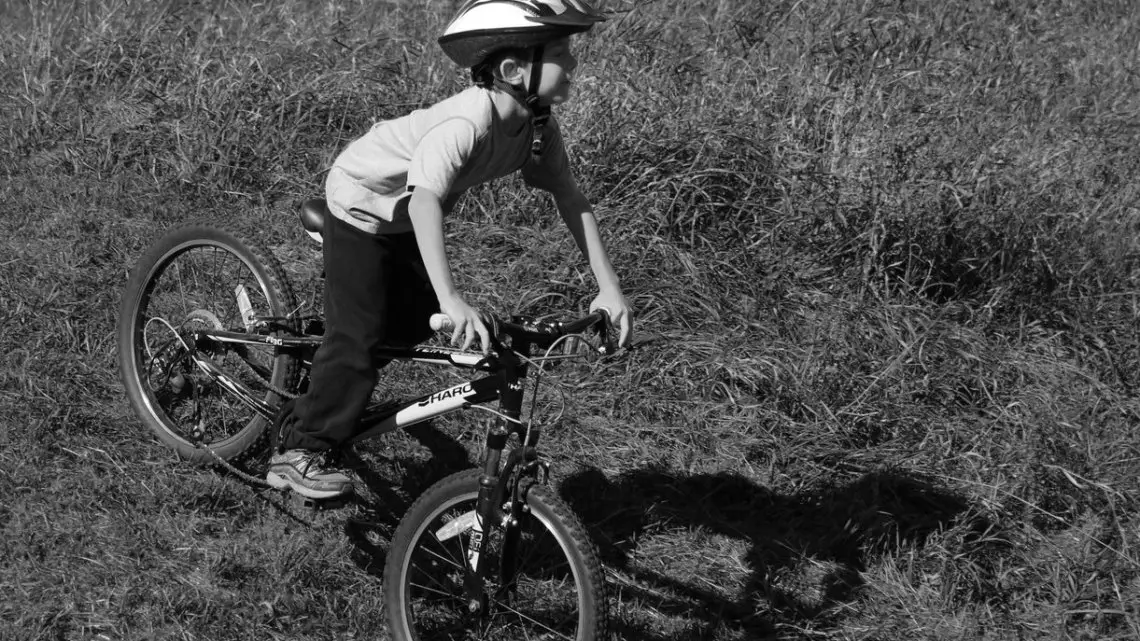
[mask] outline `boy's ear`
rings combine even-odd
[[[499,63],[496,70],[501,80],[512,86],[525,85],[526,70],[521,61],[516,57],[512,55],[506,55]]]

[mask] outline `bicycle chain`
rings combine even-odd
[[[222,457],[212,448],[202,442],[197,442],[194,446],[205,451],[219,464],[228,471],[248,483],[261,487],[273,488],[270,484],[262,478],[251,475],[240,469]],[[296,399],[301,395],[286,390],[274,384],[265,378],[244,358],[238,356],[238,360],[245,371],[267,389],[282,398],[287,399]]]
[[[228,471],[251,484],[263,487],[272,487],[267,481],[262,478],[251,475],[237,467],[216,453],[214,449],[201,442],[195,444],[199,449],[203,449]]]
[[[219,455],[213,448],[202,442],[197,442],[194,446],[205,451],[225,470],[252,486],[269,489],[277,489],[260,476],[251,475]],[[282,389],[268,381],[257,372],[248,361],[240,357],[239,359],[246,371],[269,390],[283,398],[294,399],[300,395]],[[299,511],[287,501],[283,504],[270,500],[276,504],[277,508],[292,516],[303,521],[302,515],[311,516],[316,507],[303,508]]]
[[[239,360],[247,372],[251,375],[268,390],[273,392],[283,398],[288,399],[295,399],[299,397],[299,394],[287,391],[275,385],[260,375],[246,359],[239,357]]]
[[[228,471],[249,483],[263,487],[272,487],[264,479],[250,475],[237,467],[222,457],[212,448],[203,442],[196,442],[194,446],[205,451],[219,464]],[[247,372],[255,378],[269,390],[283,398],[294,399],[299,396],[284,390],[266,380],[243,358],[238,359]]]
[[[285,492],[285,498],[280,500],[268,496],[264,498],[283,513],[303,523],[312,524],[312,519],[320,508],[315,505],[305,505],[298,507],[290,498],[291,492]],[[250,485],[265,489],[277,490],[263,478],[251,475],[240,469],[224,459],[211,448],[204,444],[200,443],[196,446],[204,450],[209,454],[224,468]]]

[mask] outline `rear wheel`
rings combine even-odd
[[[471,470],[449,476],[432,487],[411,507],[395,533],[384,576],[385,601],[390,630],[394,639],[423,641],[441,639],[559,639],[583,641],[603,638],[606,624],[603,575],[596,551],[579,521],[561,499],[545,486],[533,486],[526,496],[526,513],[515,528],[486,524],[482,552],[490,569],[483,581],[483,596],[472,605],[465,593],[464,578],[470,572],[467,556],[479,491],[479,470]]]
[[[120,373],[131,405],[144,424],[184,459],[201,463],[214,461],[214,454],[230,462],[261,449],[268,421],[193,363],[191,352],[208,358],[267,404],[275,407],[282,399],[273,389],[292,392],[297,383],[298,358],[271,345],[207,341],[193,342],[192,333],[206,328],[254,334],[283,334],[291,321],[283,321],[269,329],[254,320],[268,318],[285,319],[296,307],[288,280],[274,257],[260,246],[229,231],[202,225],[188,225],[171,231],[152,246],[139,261],[128,282],[119,315],[117,332]]]

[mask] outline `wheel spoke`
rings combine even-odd
[[[497,602],[504,610],[513,614],[519,618],[528,622],[535,626],[539,627],[551,634],[557,635],[553,638],[568,639],[573,639],[574,636],[563,633],[536,619],[535,618],[505,604]]]
[[[440,572],[428,572],[416,565],[412,567],[419,570],[419,575],[427,577],[429,581],[439,588],[434,588],[421,582],[415,582],[411,583],[412,586],[425,589],[432,589],[445,590],[450,588],[455,589],[455,581],[446,581],[438,576]],[[444,572],[444,577],[448,576]]]
[[[559,522],[569,509],[551,510],[547,502],[561,500],[545,493],[535,493],[536,501],[512,552],[515,557],[515,571],[511,576],[495,574],[481,578],[487,600],[481,614],[469,614],[465,581],[467,536],[457,536],[446,526],[454,516],[476,509],[479,471],[449,476],[424,494],[409,511],[394,538],[385,577],[390,618],[394,637],[415,635],[420,639],[580,639],[604,636],[604,612],[597,607],[603,589],[596,579],[602,575],[595,557],[582,557],[593,548],[580,536],[581,526],[570,529]],[[500,566],[506,532],[499,527],[488,527],[482,550],[489,567]],[[447,547],[434,534],[443,530],[455,544]],[[396,589],[402,580],[406,589]]]
[[[436,558],[454,568],[465,571],[466,565],[457,561],[453,558],[446,557],[434,550],[424,548],[422,551]],[[436,543],[441,547],[445,547],[439,542],[436,538]]]
[[[233,457],[255,444],[267,421],[190,361],[192,349],[211,359],[230,376],[269,403],[278,398],[273,388],[291,391],[296,382],[296,358],[267,344],[241,345],[219,341],[189,341],[195,331],[218,329],[244,331],[247,326],[233,322],[237,304],[234,291],[238,283],[247,291],[254,316],[282,316],[294,305],[285,275],[270,254],[229,233],[209,226],[183,227],[160,240],[141,261],[127,286],[134,295],[123,297],[135,307],[124,308],[120,323],[121,360],[132,402],[143,421],[185,457],[206,462],[214,457],[198,447],[203,443],[224,457]],[[163,347],[173,340],[184,344],[180,351]]]
[[[452,600],[459,601],[460,597],[456,596],[453,592],[448,592],[443,589],[439,589],[419,583],[411,583],[410,585],[419,589],[427,593],[440,596],[447,600]],[[436,582],[445,587],[442,582]]]

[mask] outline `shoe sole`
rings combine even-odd
[[[274,472],[268,472],[266,478],[270,486],[276,489],[288,489],[305,497],[320,500],[340,497],[349,493],[349,488],[345,488],[340,490],[317,490],[300,484],[287,477]]]

